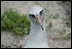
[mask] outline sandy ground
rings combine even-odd
[[[71,48],[71,40],[67,40],[62,37],[70,36],[71,34],[71,27],[66,27],[64,23],[68,21],[70,19],[69,16],[71,16],[71,6],[70,7],[68,2],[67,1],[68,6],[61,3],[62,2],[52,1],[1,1],[1,16],[3,14],[4,10],[11,8],[15,9],[16,10],[20,13],[22,14],[25,13],[23,14],[28,14],[30,8],[35,5],[39,5],[43,7],[44,7],[44,8],[46,12],[46,17],[47,15],[46,19],[47,17],[46,22],[46,28],[48,36],[48,41],[50,48]],[[1,31],[1,48],[19,48],[23,46],[23,44],[24,46],[27,40],[28,36],[29,35],[25,35],[21,37],[16,36],[11,32]],[[59,16],[57,17],[59,18],[55,19],[52,17],[50,16]],[[65,33],[62,33],[62,34],[59,32],[63,30],[65,30]],[[70,13],[66,13],[68,10]],[[49,27],[50,25],[50,29]]]

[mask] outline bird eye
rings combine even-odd
[[[35,15],[31,14],[28,15],[31,16],[33,18],[35,18]]]
[[[41,16],[43,14],[43,10],[41,10],[40,13]]]

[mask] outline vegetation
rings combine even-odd
[[[18,35],[20,35],[29,34],[30,30],[30,28],[31,24],[29,19],[28,18],[25,14],[21,15],[17,12],[19,11],[14,11],[13,9],[9,9],[8,11],[7,9],[1,17],[1,30],[14,32],[15,33]]]
[[[58,13],[54,15],[50,15],[49,18],[56,19],[60,16],[59,15]]]
[[[64,24],[68,27],[71,27],[71,22],[67,22]]]
[[[64,39],[69,40],[71,39],[71,36],[68,36],[64,37]]]

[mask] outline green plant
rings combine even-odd
[[[64,24],[68,27],[71,27],[71,22],[67,22]]]
[[[30,30],[30,28],[31,24],[29,19],[28,18],[25,14],[21,15],[17,12],[19,11],[14,11],[13,9],[9,9],[8,11],[7,9],[1,17],[1,30],[14,32],[18,35],[20,35],[29,34]]]
[[[66,32],[65,28],[64,30],[63,28],[62,30],[58,32],[61,34],[65,34]]]
[[[56,19],[60,16],[59,15],[58,13],[54,15],[50,15],[49,18]]]
[[[71,36],[68,36],[64,37],[64,39],[69,40],[71,39]]]

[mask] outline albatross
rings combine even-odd
[[[33,6],[30,10],[29,13],[29,15],[28,13],[31,23],[31,28],[30,32],[27,43],[26,42],[25,46],[22,47],[25,48],[49,48],[48,43],[46,32],[45,27],[45,13],[44,9],[40,6],[38,5]]]

